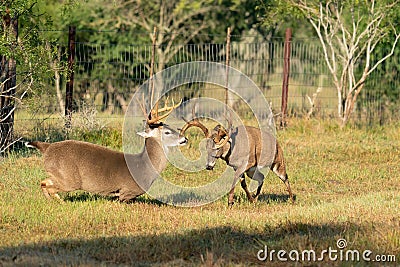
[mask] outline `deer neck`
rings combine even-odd
[[[166,168],[168,161],[166,155],[167,151],[168,152],[167,148],[165,149],[164,150],[162,143],[161,145],[161,141],[153,137],[151,137],[145,139],[145,151],[153,166],[155,170],[159,173],[160,173]]]
[[[222,152],[221,159],[222,159],[228,164],[229,164],[229,160],[231,155],[231,141],[228,141],[222,149],[223,149],[223,154]]]

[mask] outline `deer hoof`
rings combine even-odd
[[[258,196],[251,196],[253,197],[249,198],[249,200],[252,204],[253,203],[257,202]]]

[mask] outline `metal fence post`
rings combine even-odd
[[[66,85],[65,106],[65,120],[66,118],[65,127],[70,129],[71,125],[71,119],[73,108],[73,93],[74,77],[75,45],[76,27],[74,26],[70,26],[69,28],[68,47],[68,77]]]
[[[290,73],[290,56],[291,38],[292,33],[290,28],[287,28],[286,31],[285,35],[284,52],[284,63],[283,78],[282,91],[281,112],[281,119],[280,126],[282,127],[286,127],[287,106],[288,94],[289,75]]]

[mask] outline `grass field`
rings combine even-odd
[[[40,191],[40,181],[46,177],[40,154],[33,152],[24,152],[3,159],[0,165],[0,266],[77,266],[114,266],[118,265],[139,266],[242,266],[257,265],[282,266],[292,265],[303,266],[350,266],[381,265],[376,256],[386,257],[386,265],[395,266],[400,263],[400,125],[366,129],[350,127],[341,130],[334,123],[315,121],[299,121],[291,120],[286,130],[278,131],[278,138],[285,152],[289,176],[296,199],[295,204],[289,204],[283,183],[271,173],[266,179],[259,201],[253,204],[248,202],[240,186],[236,187],[236,203],[232,209],[227,208],[227,197],[205,206],[193,208],[180,208],[162,204],[145,195],[139,198],[135,203],[125,204],[80,192],[64,195],[64,203],[46,200]],[[325,253],[322,261],[291,261],[288,256],[290,251],[316,251],[318,260],[323,250],[337,250],[337,260],[331,261]],[[371,251],[371,262],[340,259],[340,254],[345,255],[348,250]],[[167,178],[177,183],[186,176],[169,166],[164,173]],[[266,246],[269,253],[274,249],[273,260],[259,261],[257,254],[263,255]],[[213,173],[203,171],[195,175],[197,180],[205,181],[213,177]],[[280,262],[276,253],[285,249],[288,262]],[[345,239],[348,245],[340,250],[337,245],[338,239]]]

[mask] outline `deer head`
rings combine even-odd
[[[182,135],[167,125],[162,122],[161,120],[169,116],[182,102],[182,100],[176,104],[172,100],[172,106],[168,106],[168,97],[165,102],[165,106],[159,110],[159,101],[157,101],[154,108],[147,114],[143,104],[139,103],[144,114],[146,118],[147,116],[146,122],[147,126],[145,131],[137,133],[144,138],[150,138],[152,137],[161,142],[165,150],[166,148],[172,146],[179,146],[187,144],[187,139]]]
[[[207,160],[206,169],[211,170],[215,167],[216,159],[225,157],[229,153],[230,147],[229,143],[230,137],[230,130],[228,132],[222,125],[218,125],[210,132],[207,127],[200,122],[198,118],[194,118],[191,120],[186,122],[185,126],[181,130],[180,134],[182,135],[191,127],[196,127],[200,128],[203,132],[207,140],[206,146],[207,152]],[[229,125],[228,129],[232,129],[231,128],[231,122],[229,121]]]

